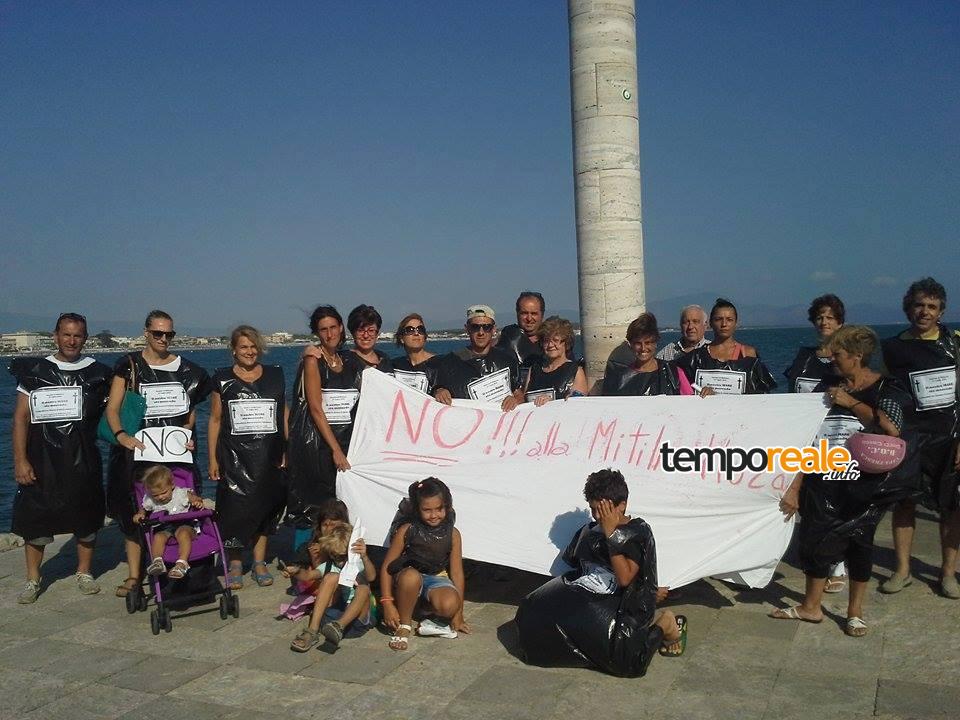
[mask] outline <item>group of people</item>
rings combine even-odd
[[[242,324],[230,334],[234,363],[212,373],[169,350],[176,336],[171,315],[156,309],[145,318],[145,348],[122,356],[112,368],[81,354],[88,332],[84,316],[69,312],[58,317],[53,335],[58,352],[44,358],[15,358],[9,369],[19,382],[13,429],[15,494],[12,530],[25,539],[27,579],[18,601],[33,603],[41,592],[40,570],[45,546],[59,533],[73,533],[77,544],[77,586],[83,594],[101,591],[90,566],[105,507],[124,535],[128,578],[115,589],[119,597],[139,589],[147,566],[132,488],[150,468],[134,459],[137,429],[170,426],[194,429],[197,406],[210,397],[207,472],[215,483],[218,521],[229,556],[228,581],[233,590],[244,584],[243,550],[252,553],[250,580],[261,586],[275,582],[267,564],[267,538],[281,521],[294,526],[297,560],[283,569],[312,608],[308,627],[294,640],[293,650],[309,649],[322,636],[332,642],[379,614],[394,633],[389,646],[400,651],[409,645],[418,598],[428,603],[436,620],[420,625],[420,633],[450,637],[469,629],[462,616],[464,578],[450,490],[432,477],[411,485],[409,499],[400,509],[379,576],[361,543],[349,544],[349,514],[336,499],[336,472],[349,469],[348,450],[365,369],[375,368],[447,405],[457,398],[494,401],[507,413],[523,402],[544,403],[589,394],[628,396],[767,393],[777,384],[755,348],[737,341],[738,312],[731,302],[720,298],[708,313],[696,305],[682,309],[680,339],[659,349],[660,333],[655,316],[645,312],[628,325],[625,342],[611,353],[603,380],[590,388],[582,366],[572,356],[575,329],[567,319],[546,316],[541,294],[523,291],[515,304],[517,321],[498,332],[493,308],[472,304],[464,314],[468,345],[442,356],[427,350],[428,330],[421,314],[406,314],[394,333],[401,355],[391,359],[376,347],[383,321],[375,307],[360,304],[344,320],[333,305],[317,306],[308,323],[317,340],[303,351],[288,401],[282,368],[263,364],[264,340],[255,328]],[[946,598],[960,598],[956,570],[960,530],[957,435],[960,338],[941,324],[947,293],[934,279],[926,278],[911,285],[902,303],[910,328],[880,343],[869,327],[845,325],[843,302],[831,294],[813,300],[809,315],[821,342],[801,349],[786,375],[790,392],[823,392],[832,404],[820,436],[837,445],[856,431],[904,437],[911,451],[899,469],[845,483],[810,475],[797,477],[780,501],[783,512],[801,514],[800,546],[807,587],[803,604],[773,612],[775,618],[820,622],[822,593],[839,590],[850,576],[847,634],[858,637],[867,631],[862,604],[872,567],[873,535],[882,513],[892,505],[897,567],[880,591],[894,593],[911,584],[910,562],[916,501],[939,510],[943,551],[940,590]],[[578,570],[555,581],[597,596],[622,619],[600,645],[607,654],[590,661],[616,674],[641,674],[654,648],[670,656],[682,653],[686,640],[686,619],[652,611],[658,594],[653,536],[647,524],[626,514],[626,485],[618,472],[606,469],[589,477],[584,493],[596,520],[575,537],[566,557]],[[557,597],[555,588],[535,592],[520,608],[521,635],[545,647],[543,598]],[[345,596],[336,580],[351,552],[361,558],[356,580]],[[111,442],[105,493],[97,434]],[[372,606],[369,585],[379,581],[379,606]],[[184,464],[201,488],[199,463]],[[548,656],[529,651],[530,662],[549,662]],[[171,577],[188,574],[187,564],[170,569]],[[879,347],[885,368],[870,366]],[[339,603],[340,619],[330,619],[329,610]]]

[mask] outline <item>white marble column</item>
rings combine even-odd
[[[580,315],[589,382],[603,375],[604,363],[611,350],[623,340],[626,327],[645,307],[638,122],[635,11],[634,0],[568,0],[570,39],[571,88]]]

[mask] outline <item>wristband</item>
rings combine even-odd
[[[122,427],[121,429],[117,430],[114,434],[115,439],[119,439],[119,435],[126,433],[126,432]]]
[[[382,597],[378,600],[382,603],[387,602],[391,603],[395,600],[394,599],[393,597]]]

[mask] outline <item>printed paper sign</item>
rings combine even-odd
[[[549,400],[553,400],[557,398],[555,392],[552,388],[542,389],[543,390],[528,391],[526,394],[526,398],[527,402],[535,402],[538,397],[545,397]]]
[[[360,393],[355,389],[324,389],[322,391],[322,402],[323,410],[329,424],[334,425],[342,425],[352,422],[351,411],[358,401]]]
[[[135,449],[134,454],[134,461],[141,462],[166,463],[193,463],[193,453],[185,447],[192,437],[192,430],[176,426],[163,426],[142,429],[135,434],[135,438],[144,444],[144,449]]]
[[[179,382],[166,382],[164,383],[142,383],[138,389],[146,401],[145,418],[158,418],[179,417],[190,412],[190,401],[185,389]]]
[[[467,390],[471,399],[500,404],[504,398],[511,394],[509,368],[505,368],[481,377],[468,383]]]
[[[426,394],[428,392],[429,382],[426,373],[420,372],[415,372],[400,370],[394,370],[394,375],[398,381],[414,389]]]
[[[236,399],[228,401],[231,420],[231,435],[241,435],[255,434],[259,435],[277,433],[277,402],[272,399]]]
[[[861,432],[864,428],[861,422],[856,417],[852,416],[839,415],[825,417],[817,436],[817,440],[826,439],[831,447],[845,447],[846,442],[850,436],[857,432]]]
[[[769,581],[793,533],[793,521],[786,521],[777,504],[793,478],[778,472],[744,470],[727,479],[724,472],[670,473],[663,470],[660,446],[701,447],[807,446],[815,437],[827,410],[820,395],[799,394],[693,397],[579,397],[538,407],[527,404],[503,413],[498,404],[464,401],[447,407],[374,370],[366,371],[348,458],[352,469],[338,474],[337,496],[351,507],[362,508],[369,543],[387,544],[387,533],[398,506],[412,480],[435,475],[451,488],[465,557],[541,573],[563,570],[558,559],[576,530],[591,519],[582,491],[587,475],[608,466],[622,471],[629,487],[628,514],[646,519],[656,534],[659,584],[676,588],[707,576],[738,574],[749,585],[762,586]],[[518,522],[515,509],[523,507],[523,520]]]
[[[37,424],[51,422],[65,422],[78,421],[82,419],[82,388],[78,386],[48,386],[32,391],[29,395],[29,405],[32,424]]]
[[[911,390],[916,400],[918,412],[952,406],[956,400],[956,391],[957,371],[954,366],[909,373]]]
[[[822,380],[815,378],[798,377],[795,381],[794,391],[798,393],[813,393]]]
[[[711,370],[697,369],[695,377],[695,384],[701,387],[710,387],[718,394],[724,394],[743,395],[746,384],[746,373],[742,371],[722,370]]]
[[[364,569],[362,558],[351,549],[355,542],[364,537],[366,531],[359,518],[356,521],[349,541],[347,559],[339,575],[338,584],[347,587],[353,587],[357,577]]]

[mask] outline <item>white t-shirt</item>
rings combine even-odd
[[[176,487],[172,493],[171,499],[167,502],[163,504],[157,503],[149,493],[145,494],[143,499],[142,506],[145,511],[149,513],[161,511],[166,511],[168,514],[173,515],[187,512],[191,509],[188,491],[186,488]]]

